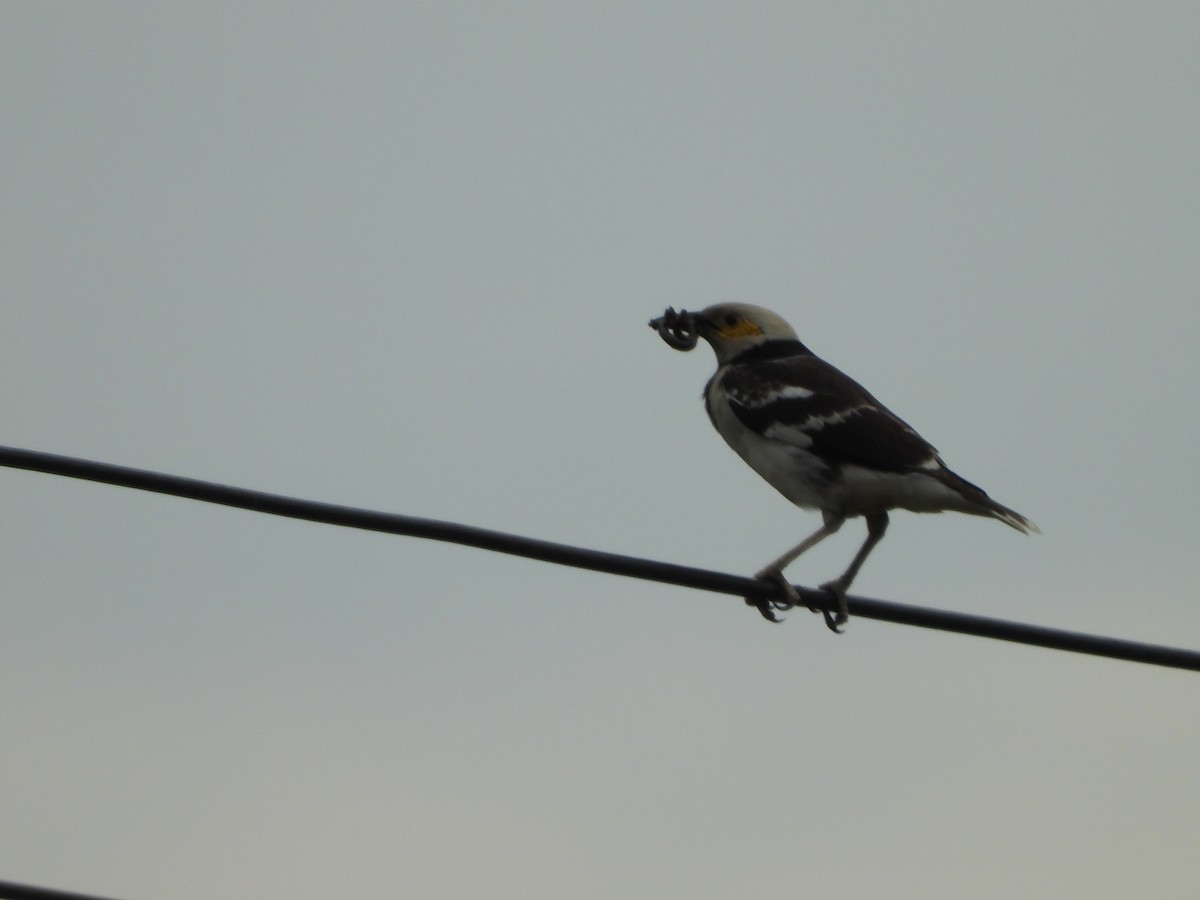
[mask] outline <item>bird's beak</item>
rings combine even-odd
[[[662,316],[649,322],[650,327],[656,330],[664,341],[675,350],[688,351],[695,347],[699,337],[695,315],[684,310],[677,312],[672,308],[668,308]]]

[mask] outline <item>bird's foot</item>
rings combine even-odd
[[[766,598],[744,598],[747,604],[756,607],[766,620],[776,623],[782,621],[775,615],[775,611],[786,611],[805,603],[795,588],[778,569],[768,568],[761,571],[754,576],[756,580],[766,581],[779,587],[784,599],[770,597]]]
[[[849,616],[846,588],[839,578],[819,586],[824,590],[832,594],[837,602],[836,613],[828,610],[821,610],[828,628],[832,631],[839,634],[843,633],[842,627],[847,623]]]

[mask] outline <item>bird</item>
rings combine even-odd
[[[785,599],[745,599],[770,621],[779,621],[774,612],[801,604],[798,590],[783,576],[783,570],[809,549],[836,532],[849,518],[864,517],[868,535],[843,574],[820,586],[833,596],[836,611],[821,609],[829,628],[838,633],[849,619],[847,592],[867,557],[887,532],[890,511],[900,509],[921,513],[952,511],[996,519],[1025,534],[1040,532],[1035,523],[991,498],[985,491],[950,470],[935,448],[857,382],[806,348],[790,324],[770,309],[746,303],[718,303],[695,313],[668,311],[649,323],[674,349],[691,350],[702,337],[714,350],[718,367],[703,391],[705,409],[718,434],[753,469],[795,506],[821,512],[822,526],[756,574],[755,578],[777,584]]]

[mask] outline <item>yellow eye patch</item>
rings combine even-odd
[[[720,322],[719,336],[727,339],[749,336],[762,335],[764,331],[758,325],[744,317],[740,316],[732,323],[725,321]]]

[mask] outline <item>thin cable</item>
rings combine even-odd
[[[111,898],[104,898],[93,895],[72,892],[5,881],[0,881],[0,897],[4,900],[111,900]]]
[[[751,598],[779,598],[779,588],[766,582],[742,576],[560,544],[460,524],[304,500],[147,471],[23,449],[0,447],[0,465],[166,494],[265,513],[340,526],[455,543],[557,564]],[[940,630],[1167,667],[1200,671],[1200,651],[1168,647],[853,596],[848,598],[852,616]],[[824,591],[797,586],[801,599],[819,609],[832,609],[833,599]]]

